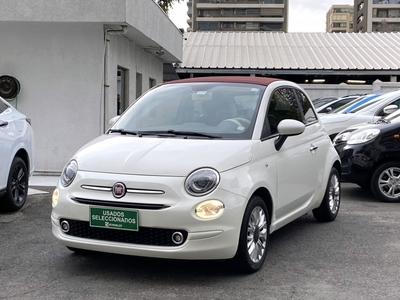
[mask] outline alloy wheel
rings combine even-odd
[[[11,192],[12,198],[15,203],[20,203],[24,201],[24,199],[27,189],[26,182],[27,182],[26,178],[27,174],[22,167],[23,166],[17,165],[13,171],[11,181]]]
[[[333,174],[330,179],[329,192],[329,208],[332,214],[336,214],[337,210],[339,209],[340,201],[340,184],[338,176],[335,174]]]
[[[249,219],[247,229],[247,248],[250,259],[255,263],[259,262],[263,257],[266,250],[268,237],[267,219],[264,211],[261,207],[257,206],[253,210]]]
[[[389,198],[396,199],[400,196],[400,168],[396,167],[391,167],[386,169],[379,175],[378,182],[379,191],[384,195]]]

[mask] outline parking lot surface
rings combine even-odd
[[[97,253],[78,255],[56,242],[51,232],[50,216],[52,187],[33,187],[45,193],[31,194],[24,208],[16,213],[0,213],[0,299],[282,299],[400,299],[400,288],[398,281],[400,274],[400,203],[384,203],[377,200],[368,192],[352,184],[342,183],[342,204],[338,218],[333,223],[317,223],[310,212],[271,235],[268,255],[263,268],[255,274],[245,275],[235,272],[226,261],[190,261],[154,259]]]

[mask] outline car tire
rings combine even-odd
[[[371,189],[373,193],[376,197],[382,201],[387,202],[400,202],[400,162],[387,162],[378,167],[374,172],[371,178]]]
[[[253,273],[259,270],[262,266],[266,258],[269,239],[269,226],[270,226],[268,210],[264,201],[260,196],[253,196],[247,205],[242,222],[241,227],[237,252],[234,259],[235,265],[241,271],[247,273]]]
[[[312,211],[314,216],[317,221],[324,222],[329,222],[335,220],[338,214],[340,206],[341,198],[341,191],[340,176],[338,171],[336,168],[332,168],[329,178],[326,190],[322,201],[319,207]]]
[[[6,192],[2,199],[1,198],[0,204],[3,210],[11,212],[17,211],[21,209],[25,203],[27,198],[28,190],[28,184],[29,176],[27,167],[24,161],[19,157],[15,157],[11,165],[11,166],[8,178]]]

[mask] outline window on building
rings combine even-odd
[[[400,17],[400,10],[398,9],[389,9],[388,12],[388,17],[392,18],[396,18]]]
[[[149,78],[149,88],[151,88],[155,86],[156,86],[156,80],[152,78]]]
[[[331,27],[334,28],[343,28],[347,27],[347,23],[340,22],[340,23],[335,22],[331,24]]]
[[[259,23],[251,22],[246,22],[246,29],[249,30],[258,30],[259,28]]]
[[[283,31],[283,24],[281,23],[261,23],[260,26],[260,30],[263,31]]]
[[[117,72],[117,115],[120,115],[129,105],[129,96],[128,98],[129,92],[129,70],[126,69],[121,67],[118,67]]]
[[[382,9],[376,10],[374,9],[373,13],[373,17],[384,18],[388,17],[388,10],[380,10]]]
[[[260,15],[266,17],[283,17],[284,13],[282,8],[262,8],[260,12]]]
[[[234,13],[233,9],[221,9],[221,16],[230,16],[234,14]]]
[[[250,16],[259,16],[260,14],[260,9],[247,9],[246,12],[247,15]]]
[[[136,73],[136,98],[137,98],[142,95],[142,74],[138,73]]]
[[[246,23],[244,22],[236,22],[236,27],[234,28],[239,29],[246,29]]]
[[[221,25],[221,29],[227,29],[234,28],[234,23],[232,22],[222,22]]]
[[[198,30],[201,31],[214,30],[218,30],[219,28],[219,23],[217,22],[198,22]]]
[[[245,16],[246,14],[246,9],[235,9],[235,13],[233,14],[240,16]]]

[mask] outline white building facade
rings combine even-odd
[[[400,0],[354,0],[354,32],[400,32]]]
[[[182,56],[182,34],[159,7],[153,1],[133,0],[0,0],[0,75],[9,75],[18,79],[21,89],[16,98],[7,100],[30,118],[35,134],[35,157],[34,161],[36,173],[59,173],[72,155],[82,146],[105,131],[111,118],[119,114],[141,94],[153,86],[163,82],[163,63],[181,62]]]

